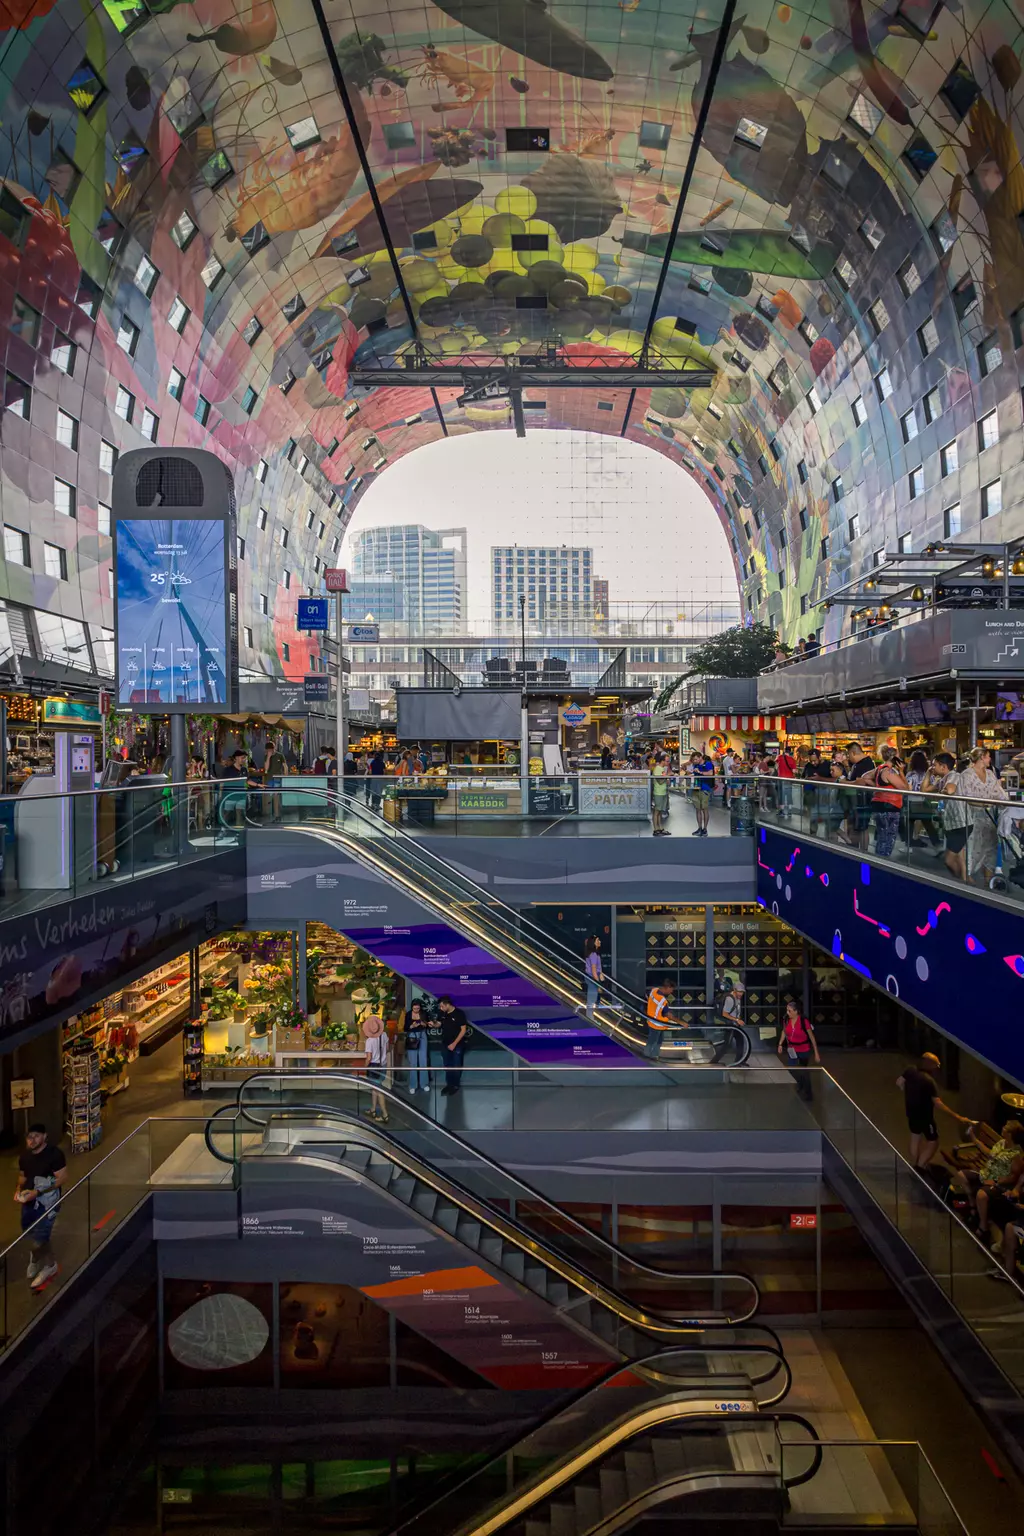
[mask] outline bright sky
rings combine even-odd
[[[594,575],[608,579],[610,602],[674,601],[681,610],[708,599],[738,600],[736,581],[725,534],[709,499],[692,478],[662,455],[631,441],[589,433],[534,429],[524,441],[510,431],[471,432],[422,447],[386,469],[361,499],[343,544],[341,564],[351,566],[350,535],[366,528],[397,523],[420,523],[430,528],[465,527],[468,532],[469,619],[487,619],[490,611],[490,549],[495,544],[577,545],[594,549]]]

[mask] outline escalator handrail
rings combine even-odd
[[[472,903],[484,913],[500,910],[513,933],[501,932],[501,942],[514,947],[525,931],[559,986],[567,985],[557,972],[560,965],[567,969],[573,982],[585,982],[586,974],[577,955],[513,908],[504,903],[423,844],[389,823],[386,836],[380,837],[380,825],[349,797],[323,790],[301,790],[297,792],[316,795],[371,826],[378,835],[365,841],[346,835],[343,827],[329,825],[276,827],[268,829],[245,814],[248,824],[257,830],[296,831],[312,837],[338,838],[374,867],[383,867],[393,879],[396,873],[385,859],[371,857],[379,846],[388,847],[400,842],[409,863],[438,866],[449,884],[459,884]],[[645,1043],[646,1000],[615,979],[606,976],[601,983],[605,991],[626,1000],[618,1005],[631,1010],[635,1019],[599,1017],[597,1022],[627,1037],[633,1046]],[[698,1025],[675,1024],[680,1030],[710,1031],[732,1037],[740,1050],[736,1061],[728,1064],[730,1069],[743,1065],[750,1055],[751,1045],[745,1030],[722,1019]],[[440,887],[442,911],[452,895]],[[700,1005],[704,1012],[713,1012],[713,1005]],[[428,899],[423,891],[415,892],[422,899]],[[641,1034],[630,1032],[639,1027]]]
[[[717,1271],[710,1274],[686,1273],[656,1269],[633,1258],[619,1247],[577,1220],[518,1174],[513,1174],[478,1148],[381,1085],[375,1085],[374,1090],[420,1122],[432,1133],[439,1133],[458,1153],[475,1159],[501,1178],[523,1190],[522,1198],[540,1203],[560,1222],[571,1224],[591,1245],[603,1249],[611,1260],[667,1283],[680,1282],[739,1283],[748,1287],[754,1298],[752,1310],[730,1322],[730,1326],[737,1326],[750,1320],[759,1310],[761,1299],[760,1289],[753,1277],[739,1271]],[[223,1105],[208,1119],[204,1134],[208,1150],[218,1161],[234,1163],[235,1158],[225,1158],[211,1143],[212,1122],[226,1111],[233,1110],[251,1123],[265,1128],[267,1123],[247,1109],[244,1099],[247,1088],[262,1081],[280,1082],[282,1074],[256,1073],[247,1078],[239,1085],[236,1103]],[[350,1117],[336,1106],[313,1104],[282,1104],[278,1110],[321,1113],[330,1118],[344,1120]],[[366,1095],[366,1081],[347,1074],[325,1073],[318,1076],[318,1082],[341,1083]],[[520,1226],[510,1217],[495,1210],[477,1194],[467,1190],[475,1202],[484,1204],[489,1216],[499,1216],[515,1229]],[[379,1127],[375,1129],[388,1144],[398,1144]],[[459,1181],[444,1173],[449,1183],[461,1191]],[[522,1228],[531,1243],[538,1243],[537,1236]],[[599,1286],[604,1284],[595,1276],[590,1276]],[[781,1341],[773,1334],[776,1345]],[[359,1122],[360,1130],[368,1129]]]
[[[815,1446],[811,1468],[787,1481],[780,1476],[780,1486],[787,1488],[809,1481],[820,1470],[822,1455],[819,1436],[813,1425],[801,1415],[793,1413],[768,1414],[746,1411],[676,1411],[693,1399],[674,1395],[622,1415],[584,1444],[563,1456],[552,1468],[542,1471],[503,1504],[460,1526],[451,1536],[491,1536],[522,1516],[544,1498],[554,1494],[575,1476],[640,1434],[670,1422],[684,1426],[684,1432],[707,1424],[730,1429],[735,1425],[773,1423],[777,1433],[779,1423],[796,1423],[808,1432],[808,1443]],[[443,1501],[435,1501],[392,1532],[390,1536],[400,1536]],[[484,1469],[478,1468],[458,1487],[463,1487]]]

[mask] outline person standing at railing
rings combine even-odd
[[[649,991],[647,1001],[647,1021],[648,1035],[644,1050],[644,1055],[653,1060],[657,1059],[660,1055],[665,1030],[671,1027],[670,1007],[674,994],[674,989],[671,982],[655,983]]]
[[[66,1157],[60,1149],[49,1144],[46,1126],[38,1122],[28,1127],[26,1135],[26,1149],[19,1157],[19,1173],[14,1199],[21,1207],[21,1224],[23,1232],[31,1229],[27,1275],[32,1291],[41,1292],[58,1273],[59,1267],[51,1245],[52,1230],[59,1210],[60,1191],[67,1178]]]
[[[692,777],[691,798],[694,808],[697,825],[695,831],[692,835],[700,837],[708,835],[711,804],[715,781],[715,769],[713,761],[705,751],[691,753],[688,771]]]
[[[933,764],[938,790],[942,797],[941,819],[945,843],[944,863],[951,873],[962,882],[967,882],[966,851],[970,830],[968,824],[968,808],[962,798],[960,788],[960,775],[956,770],[956,764],[952,754],[943,752],[936,755]]]
[[[864,750],[859,740],[852,740],[847,747],[846,781],[858,786],[851,796],[850,815],[846,820],[851,832],[853,845],[867,852],[872,811],[867,787],[868,781],[874,778],[876,763]]]
[[[968,818],[971,828],[968,852],[968,872],[972,881],[984,888],[989,886],[997,861],[997,824],[987,805],[976,805],[968,808]],[[971,752],[968,766],[960,776],[960,792],[968,801],[1006,802],[1009,797],[991,766],[991,754],[987,748],[978,747]]]
[[[587,938],[584,949],[586,981],[586,1017],[592,1020],[599,998],[600,984],[603,978],[600,936],[592,935]]]
[[[651,799],[653,832],[654,836],[671,835],[665,824],[669,814],[669,772],[667,762],[663,754],[659,752],[655,757],[651,772]]]
[[[874,853],[880,857],[891,858],[897,835],[905,799],[901,792],[910,788],[902,771],[902,762],[894,747],[883,746],[881,750],[882,761],[875,770],[874,781],[876,789],[872,799],[875,821],[875,836]]]
[[[961,1116],[942,1101],[933,1073],[941,1068],[940,1058],[928,1051],[920,1057],[920,1064],[906,1067],[895,1083],[902,1090],[910,1138],[910,1164],[919,1171],[926,1169],[938,1151],[939,1136],[934,1113],[939,1109],[962,1124],[971,1124],[969,1117]]]
[[[450,997],[445,994],[438,999],[438,1014],[441,1026],[442,1055],[445,1065],[446,1083],[441,1096],[451,1096],[460,1092],[465,1045],[469,1030],[468,1020],[463,1010],[455,1006]]]
[[[369,793],[369,803],[372,810],[379,812],[384,791],[384,785],[386,770],[386,761],[382,748],[377,748],[370,759],[368,783]]]
[[[779,816],[784,819],[789,819],[792,813],[793,793],[793,783],[797,770],[797,761],[787,744],[783,744],[776,758],[776,774],[779,780]]]
[[[377,1015],[369,1015],[362,1020],[361,1027],[363,1032],[367,1058],[366,1075],[371,1084],[371,1109],[366,1112],[368,1117],[386,1123],[388,1119],[387,1102],[380,1089],[387,1086],[391,1059],[390,1041],[385,1021]]]
[[[410,1093],[429,1092],[428,1055],[429,1050],[428,1035],[428,1021],[423,1000],[413,999],[403,1020],[403,1033],[405,1052],[404,1060],[409,1069],[407,1088]]]

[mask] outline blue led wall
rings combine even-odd
[[[758,902],[970,1050],[988,1060],[1003,1075],[1024,1084],[1024,914],[980,900],[950,885],[937,886],[769,828],[757,829]]]

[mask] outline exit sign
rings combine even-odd
[[[817,1230],[817,1214],[813,1212],[804,1212],[802,1213],[791,1213],[789,1219],[789,1230]]]

